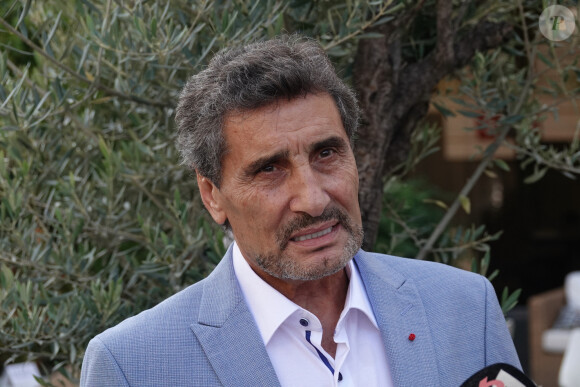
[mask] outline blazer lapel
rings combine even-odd
[[[190,325],[204,350],[210,363],[224,386],[232,386],[253,385],[276,386],[280,385],[253,317],[246,304],[236,279],[232,261],[232,250],[231,245],[225,256],[210,276],[206,280],[201,301],[198,319],[198,323]]]
[[[394,386],[436,386],[440,385],[435,352],[430,329],[423,306],[422,301],[411,279],[406,278],[378,259],[367,259],[369,254],[361,250],[355,257],[355,262],[358,267],[382,334],[393,380]]]

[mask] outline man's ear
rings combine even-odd
[[[213,182],[196,171],[197,181],[202,200],[204,205],[216,223],[223,224],[227,221],[227,216],[221,204],[221,194],[217,186]]]

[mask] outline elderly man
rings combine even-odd
[[[95,337],[88,346],[83,365],[81,386],[457,386],[478,370],[497,361],[520,365],[494,292],[489,282],[483,277],[444,265],[369,253],[360,250],[363,234],[358,198],[358,175],[352,148],[358,120],[358,109],[354,93],[338,78],[322,49],[314,42],[294,35],[219,52],[205,70],[191,78],[182,92],[177,110],[178,145],[185,163],[195,170],[202,201],[214,220],[232,230],[235,241],[211,275],[156,306]]]

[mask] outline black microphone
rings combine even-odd
[[[515,367],[511,365],[503,363],[497,363],[486,367],[474,374],[463,383],[460,387],[537,387],[537,385],[523,373]]]

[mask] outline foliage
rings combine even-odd
[[[398,179],[390,179],[384,188],[383,206],[384,212],[381,221],[379,236],[374,251],[405,257],[413,257],[418,254],[424,240],[429,237],[438,221],[448,208],[445,202],[451,197],[450,193],[440,191],[430,186],[424,180],[412,178],[403,182]],[[487,276],[490,263],[490,247],[489,243],[499,238],[501,232],[490,234],[486,232],[485,225],[465,227],[461,225],[454,225],[447,229],[437,246],[431,252],[435,261],[455,265],[459,264],[459,259],[471,261],[471,270]],[[499,273],[495,270],[488,278],[492,279]],[[474,252],[481,252],[481,258]]]
[[[94,335],[207,275],[224,253],[223,232],[208,221],[198,198],[194,181],[184,166],[180,166],[173,144],[173,107],[186,77],[201,69],[216,49],[279,34],[286,23],[317,29],[315,21],[308,18],[316,12],[336,13],[344,4],[318,2],[313,10],[308,2],[260,1],[256,2],[207,0],[198,2],[92,1],[26,1],[9,2],[1,6],[0,99],[0,305],[0,363],[40,358],[49,371],[73,372],[69,377],[77,379],[85,346]],[[365,16],[381,6],[354,7],[351,3],[349,20],[332,19],[320,32],[331,31],[322,39],[336,57],[342,44],[371,25]]]
[[[424,140],[436,137],[438,129],[419,125],[413,135],[410,157],[385,177],[382,222],[382,227],[390,227],[386,234],[390,239],[390,244],[380,239],[377,247],[394,254],[409,253],[421,260],[426,258],[453,264],[459,256],[473,256],[471,270],[486,275],[491,279],[498,275],[497,271],[488,274],[490,262],[490,242],[498,239],[502,233],[488,234],[484,225],[465,227],[453,224],[452,218],[460,208],[469,214],[471,205],[469,194],[482,175],[497,179],[497,170],[509,171],[508,164],[494,156],[500,146],[506,146],[514,151],[522,169],[534,165],[533,173],[524,179],[524,183],[530,184],[540,181],[549,169],[554,169],[570,179],[576,179],[580,172],[580,126],[570,144],[544,145],[539,124],[550,113],[557,119],[559,104],[570,102],[578,109],[576,104],[580,91],[580,70],[578,66],[577,33],[567,42],[558,43],[547,40],[538,32],[538,17],[542,9],[537,3],[518,1],[511,6],[517,15],[511,40],[494,50],[477,53],[469,66],[458,70],[455,76],[462,80],[459,92],[448,96],[459,108],[452,108],[440,105],[441,97],[435,96],[432,103],[444,117],[460,115],[479,120],[480,124],[464,130],[485,132],[493,140],[489,146],[473,155],[481,158],[475,171],[452,201],[438,198],[438,193],[414,186],[412,180],[404,179],[416,162],[416,147],[420,146],[424,155],[438,150],[435,141]],[[510,293],[506,287],[501,294],[502,309],[505,313],[515,306],[521,290]],[[432,215],[425,202],[434,204],[446,210],[442,216]],[[539,102],[539,97],[551,96],[553,103],[548,105]],[[405,189],[411,189],[411,193],[401,195],[401,180]],[[548,68],[538,69],[538,62],[542,63]],[[426,41],[426,45],[434,45],[434,41]],[[424,55],[421,48],[419,56]]]
[[[460,108],[449,108],[437,102],[444,100],[439,96],[435,96],[432,102],[443,116],[461,115],[479,119],[480,124],[464,130],[483,132],[494,141],[486,148],[473,155],[481,158],[475,171],[450,204],[434,199],[433,203],[445,208],[447,212],[434,223],[427,220],[419,225],[405,215],[405,205],[400,212],[392,190],[412,169],[417,160],[417,145],[425,155],[438,150],[434,141],[437,129],[419,125],[411,138],[412,147],[408,159],[385,176],[385,192],[383,216],[398,224],[408,242],[412,239],[418,260],[428,258],[448,262],[470,250],[481,251],[483,263],[488,261],[489,247],[488,243],[498,238],[499,234],[487,235],[481,226],[462,229],[452,225],[453,216],[461,208],[469,214],[471,205],[469,194],[481,176],[497,177],[494,169],[509,171],[508,164],[495,157],[498,147],[503,146],[513,149],[522,169],[534,164],[533,173],[523,181],[528,184],[539,182],[549,169],[553,169],[572,179],[576,179],[580,172],[580,126],[576,130],[576,134],[571,142],[557,147],[543,143],[539,122],[546,119],[547,114],[553,114],[557,120],[559,104],[571,102],[577,111],[576,102],[580,92],[580,70],[578,66],[578,34],[571,36],[570,41],[558,43],[548,40],[539,33],[538,16],[546,5],[533,1],[518,1],[510,5],[502,4],[506,11],[498,20],[509,21],[508,13],[516,16],[511,21],[514,30],[510,40],[497,49],[477,53],[470,65],[456,72],[455,77],[462,80],[459,92],[446,97]],[[435,40],[426,40],[416,54],[417,58],[425,56],[425,50],[433,49]],[[472,23],[478,11],[472,8],[467,14],[465,24]],[[539,102],[539,97],[549,96],[554,102],[548,105]],[[544,64],[545,69],[538,69],[538,62]],[[475,260],[474,271],[480,266]],[[420,197],[424,191],[412,197]],[[397,252],[395,245],[389,248]]]
[[[186,77],[200,70],[217,49],[279,34],[283,31],[300,31],[318,39],[349,79],[358,40],[382,38],[372,28],[394,22],[413,10],[414,2],[403,0],[381,2],[361,0],[290,1],[262,0],[141,1],[85,0],[13,1],[0,5],[0,362],[37,359],[50,371],[71,372],[70,379],[78,378],[82,357],[88,340],[98,333],[207,275],[224,253],[223,232],[209,221],[201,206],[194,182],[185,166],[180,166],[173,144],[173,108]],[[480,54],[464,76],[465,111],[476,109],[504,114],[498,131],[515,130],[518,141],[513,143],[524,163],[536,163],[539,176],[546,167],[557,168],[571,175],[578,174],[578,140],[563,151],[543,146],[529,119],[554,107],[535,106],[527,92],[531,82],[525,66],[515,67],[517,57],[530,59],[533,44],[513,38],[510,52],[500,50]],[[436,236],[439,211],[432,212],[427,223],[420,222],[412,202],[405,204],[403,192],[413,191],[413,185],[406,185],[404,177],[417,162],[437,150],[438,128],[422,126],[414,132],[409,159],[384,179],[391,240],[402,240],[382,244],[385,251],[433,251],[441,261],[449,261],[468,248],[483,251],[473,269],[485,274],[489,263],[488,236],[480,226],[459,231],[446,220]],[[430,0],[409,24],[401,27],[405,61],[426,56],[432,48],[435,22],[432,16],[435,0]],[[497,2],[503,6],[481,13],[483,6],[462,8],[465,26],[493,13],[498,20],[514,19],[512,2]],[[459,194],[456,203],[466,209],[468,193]],[[561,70],[561,74],[579,74],[575,64]],[[517,296],[505,294],[505,302],[512,305]],[[494,148],[482,170],[490,169]],[[538,15],[529,10],[524,19],[531,21]],[[452,204],[444,214],[455,213]],[[545,60],[557,63],[556,55]],[[432,246],[426,240],[435,235]],[[421,202],[430,197],[417,196]]]
[[[444,201],[450,194],[441,192],[429,186],[427,182],[421,179],[410,179],[403,181],[393,179],[384,186],[383,205],[384,213],[381,219],[378,238],[373,251],[404,257],[415,257],[420,250],[416,239],[428,237],[433,230],[433,226],[441,216],[444,211]]]
[[[126,6],[111,2],[15,2],[4,13],[17,16],[9,38],[16,36],[30,48],[24,52],[4,49],[0,58],[2,80],[0,88],[2,131],[0,135],[0,244],[1,362],[23,360],[28,356],[45,360],[48,367],[59,369],[70,364],[76,378],[87,341],[100,331],[150,306],[207,275],[223,254],[222,233],[207,222],[200,205],[193,179],[179,163],[173,144],[172,106],[185,78],[203,64],[211,50],[227,42],[255,38],[256,30],[272,28],[278,4],[269,3],[236,17],[228,8],[216,9],[211,2],[190,6],[185,1],[172,7],[137,2]],[[28,55],[37,65],[16,66],[13,54]]]

